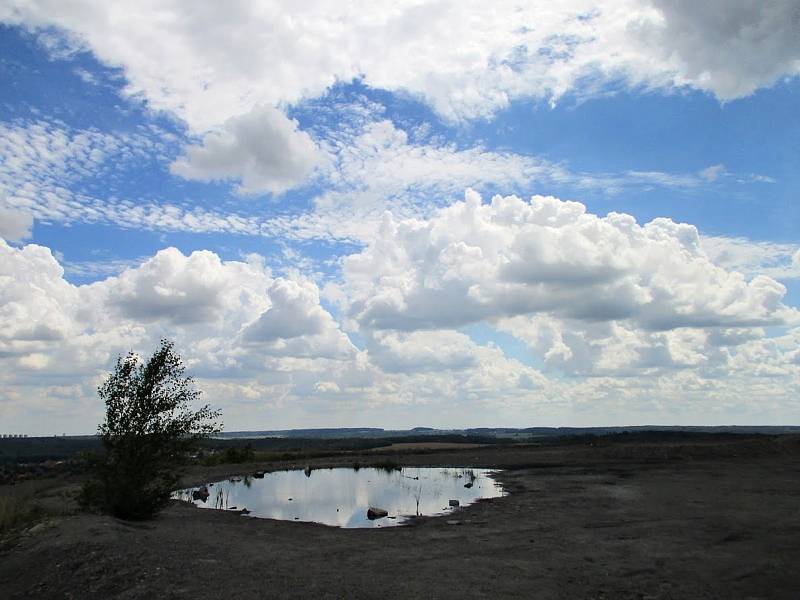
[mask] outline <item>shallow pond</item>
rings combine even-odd
[[[464,468],[405,468],[393,470],[370,468],[342,468],[269,472],[261,475],[234,478],[176,492],[174,497],[192,502],[199,507],[240,511],[246,508],[248,516],[286,520],[309,521],[348,528],[384,527],[402,525],[407,517],[445,514],[458,509],[449,505],[456,500],[461,508],[479,499],[504,496],[501,485],[490,477],[491,470]],[[367,513],[371,507],[385,510],[389,514],[380,518],[370,518]]]

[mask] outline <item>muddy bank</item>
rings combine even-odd
[[[108,517],[83,515],[55,518],[20,537],[0,554],[0,598],[91,598],[292,597],[347,598],[797,598],[800,578],[795,566],[800,558],[800,443],[793,437],[723,440],[592,441],[558,446],[451,449],[390,455],[392,459],[408,465],[496,467],[507,469],[498,477],[512,494],[503,498],[478,503],[445,518],[420,519],[414,526],[373,530],[339,529],[313,524],[252,519],[175,503],[152,523],[128,523]],[[193,469],[184,481],[189,484],[257,470],[305,466],[278,463]],[[313,460],[314,467],[341,466],[387,459],[384,452],[379,457],[363,455]]]

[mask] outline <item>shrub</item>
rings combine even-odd
[[[166,505],[178,481],[178,469],[186,454],[195,448],[200,439],[220,430],[217,420],[219,412],[210,410],[207,404],[194,412],[190,406],[200,395],[191,377],[184,376],[185,368],[171,341],[163,340],[156,352],[144,363],[134,352],[119,358],[113,371],[97,390],[106,407],[105,421],[97,427],[104,453],[93,457],[94,477],[84,486],[81,497],[83,504],[123,518],[138,519],[151,517]]]
[[[240,464],[255,461],[256,457],[251,445],[248,444],[244,447],[227,447],[224,451],[208,455],[202,458],[200,462],[205,466],[214,466],[224,464]]]

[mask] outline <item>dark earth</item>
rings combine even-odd
[[[498,477],[510,494],[504,498],[483,501],[446,516],[419,519],[411,526],[377,529],[340,529],[314,524],[249,518],[175,502],[153,521],[128,522],[105,516],[76,513],[70,506],[76,481],[58,480],[37,488],[37,498],[66,514],[50,517],[20,533],[7,536],[0,545],[0,598],[122,599],[137,598],[650,598],[800,598],[800,436],[787,435],[734,437],[626,436],[556,444],[400,450],[309,461],[314,466],[345,466],[390,458],[404,465],[496,467],[505,469]],[[286,463],[195,467],[182,482],[189,485],[262,469],[291,467]]]

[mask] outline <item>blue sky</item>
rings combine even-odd
[[[122,8],[11,2],[0,10],[0,230],[4,243],[0,353],[0,420],[11,433],[91,432],[102,410],[93,389],[120,352],[149,352],[162,335],[174,339],[210,403],[223,408],[227,429],[365,425],[383,426],[564,425],[797,422],[800,381],[800,211],[798,207],[800,56],[791,1],[757,9],[745,1],[726,4],[730,27],[721,26],[713,2],[706,7],[627,0],[600,6],[577,0],[547,12],[482,14],[480,4],[369,5],[340,19],[310,4],[299,12],[265,1],[263,13],[241,5],[223,15],[171,1],[160,8],[176,18],[159,21],[149,3]]]

